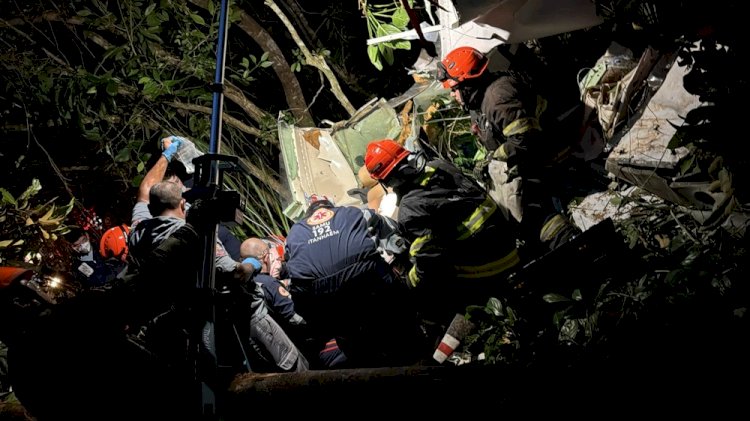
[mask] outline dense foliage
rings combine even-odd
[[[189,136],[205,151],[209,133],[217,29],[216,2],[201,0],[121,1],[73,0],[66,2],[18,2],[0,11],[0,67],[0,112],[2,116],[2,191],[0,250],[3,262],[18,261],[47,247],[65,230],[64,217],[72,210],[93,207],[127,222],[136,186],[158,155],[157,140],[168,134]],[[747,328],[746,241],[716,226],[700,225],[682,210],[666,203],[638,202],[632,217],[616,226],[622,242],[640,264],[627,276],[614,277],[605,271],[585,275],[590,284],[578,285],[582,279],[566,279],[566,291],[538,288],[532,298],[511,293],[468,311],[481,328],[468,343],[473,352],[484,352],[487,362],[497,364],[530,364],[541,361],[575,364],[593,357],[602,359],[659,344],[664,352],[689,346],[701,350],[727,342],[737,328]],[[307,126],[349,116],[310,61],[324,56],[357,107],[374,96],[391,97],[411,83],[402,70],[414,60],[414,43],[395,42],[367,48],[362,41],[366,36],[386,35],[409,27],[407,14],[397,1],[351,3],[313,2],[304,13],[295,2],[280,2],[311,51],[306,55],[266,3],[236,0],[231,8],[223,153],[239,155],[252,173],[231,175],[228,184],[245,198],[245,234],[285,233],[289,223],[282,213],[280,196],[286,191],[279,175],[277,117]],[[529,43],[540,56],[541,69],[553,79],[566,80],[605,48],[614,30],[635,44],[680,45],[680,61],[691,65],[684,85],[708,104],[691,111],[671,146],[689,146],[697,156],[682,171],[713,178],[718,188],[736,197],[728,211],[747,204],[748,160],[739,126],[742,101],[749,85],[741,62],[746,48],[739,33],[743,27],[733,1],[705,12],[680,2],[599,1],[600,10],[610,19],[603,27]],[[425,128],[437,151],[469,172],[483,156],[459,110],[443,97],[430,112],[431,123]]]

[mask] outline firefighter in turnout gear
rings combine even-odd
[[[446,160],[438,159],[427,161],[421,153],[412,154],[393,140],[386,139],[370,143],[367,148],[365,164],[372,177],[394,190],[399,200],[398,222],[403,234],[410,243],[409,254],[413,265],[408,274],[408,284],[417,291],[427,317],[439,323],[448,323],[456,312],[464,313],[466,305],[484,303],[491,294],[502,292],[506,277],[519,265],[520,259],[516,247],[516,223],[503,215],[497,205],[480,185]]]
[[[548,104],[533,88],[527,75],[512,71],[492,73],[487,70],[489,59],[483,54],[472,47],[460,47],[450,51],[438,66],[438,78],[446,89],[451,89],[451,95],[471,114],[472,130],[479,138],[488,153],[488,159],[478,168],[480,178],[490,177],[489,191],[492,197],[503,209],[521,224],[520,235],[531,257],[554,249],[580,232],[555,205],[554,198],[560,176],[557,172],[561,162],[569,157],[571,151],[566,138],[542,129],[551,125],[544,121],[549,113],[544,114]]]

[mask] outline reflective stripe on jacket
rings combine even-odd
[[[519,261],[515,246],[516,228],[498,211],[495,203],[476,182],[465,175],[453,165],[443,160],[435,160],[428,163],[423,173],[402,195],[399,207],[399,223],[411,241],[410,256],[414,265],[408,276],[413,287],[426,278],[488,278],[500,275],[517,265]]]

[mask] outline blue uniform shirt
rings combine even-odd
[[[266,302],[268,307],[272,309],[274,313],[279,315],[281,319],[287,322],[294,323],[293,319],[296,314],[291,295],[285,286],[278,280],[267,274],[259,273],[252,279],[263,287]]]
[[[287,256],[287,269],[291,279],[317,279],[326,277],[338,272],[357,262],[370,258],[377,253],[375,240],[368,234],[368,222],[364,217],[361,209],[354,207],[340,207],[328,208],[324,207],[316,210],[310,217],[301,220],[292,226],[286,238]]]

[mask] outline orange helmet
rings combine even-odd
[[[442,81],[445,88],[449,89],[453,88],[466,79],[476,78],[483,74],[487,68],[489,60],[486,56],[479,51],[471,47],[458,47],[447,54],[438,67],[438,80]]]
[[[11,285],[15,280],[22,276],[32,274],[33,270],[16,267],[12,267],[0,266],[0,288],[4,288]]]
[[[101,237],[99,251],[102,257],[107,258],[118,258],[124,261],[128,253],[127,238],[131,228],[124,224],[119,226],[113,227],[107,230]]]
[[[396,166],[400,162],[410,154],[410,152],[394,141],[389,139],[385,139],[368,143],[367,150],[365,157],[365,165],[372,178],[376,180],[384,180]]]

